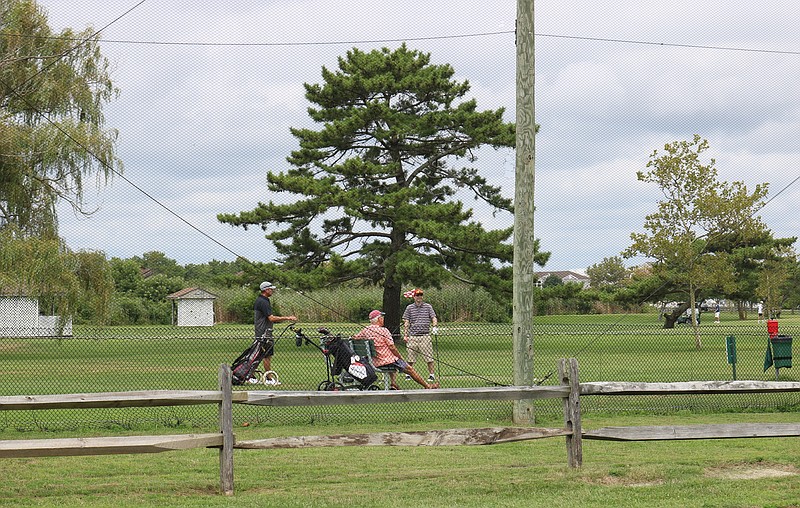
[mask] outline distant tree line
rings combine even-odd
[[[242,260],[230,262],[213,260],[207,263],[182,266],[161,252],[154,251],[126,259],[114,258],[107,260],[101,257],[98,265],[93,267],[94,273],[107,273],[109,285],[106,308],[102,310],[89,298],[90,292],[80,296],[75,304],[74,323],[79,324],[135,325],[166,324],[172,323],[172,303],[166,296],[188,287],[199,287],[217,296],[215,303],[216,322],[248,324],[253,322],[253,307],[259,283],[265,279],[276,280],[280,266],[255,264]],[[351,282],[309,291],[301,291],[281,284],[273,303],[277,313],[293,313],[303,321],[322,322],[363,322],[367,313],[373,308],[381,307],[382,288]],[[453,279],[439,288],[426,288],[427,300],[436,306],[437,311],[445,321],[511,322],[511,303],[499,301],[486,290],[469,286]]]

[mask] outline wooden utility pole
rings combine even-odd
[[[514,385],[533,385],[533,292],[534,270],[534,186],[535,132],[534,87],[535,80],[534,61],[534,0],[517,0],[516,47],[516,145],[513,286],[513,341]],[[533,400],[519,400],[514,403],[513,419],[516,424],[534,424]]]

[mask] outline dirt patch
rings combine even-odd
[[[21,349],[21,345],[16,343],[2,343],[4,344],[0,344],[0,352],[4,352],[5,353],[10,352],[14,352],[20,349]]]
[[[650,487],[662,485],[664,484],[664,480],[660,479],[648,480],[640,478],[632,478],[620,476],[609,475],[604,477],[590,479],[589,482],[596,485],[614,486],[615,485],[630,487]]]
[[[739,480],[773,478],[786,477],[800,475],[800,469],[790,465],[771,463],[742,463],[740,464],[730,464],[706,469],[703,474],[707,477],[732,480]],[[665,480],[658,478],[654,478],[650,475],[620,475],[610,474],[605,476],[586,479],[590,483],[595,485],[614,486],[621,486],[635,488],[643,488],[663,485]]]
[[[708,477],[727,479],[750,479],[773,478],[798,475],[800,472],[797,468],[787,465],[773,464],[736,464],[734,465],[724,466],[707,469],[704,474]]]

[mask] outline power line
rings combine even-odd
[[[102,43],[119,44],[161,46],[216,47],[290,47],[351,45],[394,43],[440,40],[448,40],[485,37],[514,34],[513,29],[504,31],[482,32],[435,36],[376,39],[364,39],[325,41],[289,41],[267,42],[214,42],[192,41],[152,41],[129,39],[104,39]],[[535,33],[536,37],[563,39],[621,44],[684,48],[689,49],[703,49],[708,50],[788,55],[800,55],[800,51],[792,50],[782,50],[725,46],[647,41],[640,40],[556,34]],[[34,37],[26,34],[15,34],[19,37]]]
[[[447,40],[513,34],[515,31],[498,31],[496,32],[487,32],[464,34],[386,39],[345,40],[335,41],[295,41],[252,43],[239,43],[233,42],[227,43],[164,41],[111,40],[103,40],[106,42],[124,44],[161,45],[186,46],[239,47],[278,47],[321,46],[351,45],[408,42],[435,40]]]
[[[772,54],[800,55],[800,51],[760,49],[722,46],[686,44],[645,41],[622,39],[591,37],[551,34],[536,34],[536,36],[542,37],[568,39],[598,42],[602,42],[626,44],[643,45],[697,49],[705,49],[727,51],[746,52]]]

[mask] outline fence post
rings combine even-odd
[[[227,495],[234,495],[233,450],[234,441],[233,430],[232,405],[232,389],[231,372],[230,367],[226,364],[221,364],[219,371],[219,388],[222,394],[222,399],[219,405],[219,422],[220,430],[223,435],[223,445],[220,449],[219,453],[220,463],[220,489],[222,494]]]
[[[572,431],[571,435],[566,436],[566,442],[568,466],[573,468],[582,466],[582,435],[580,405],[580,391],[578,371],[578,364],[576,359],[572,358],[568,360],[560,358],[558,367],[561,385],[568,385],[570,389],[569,395],[563,399],[564,407],[564,411],[565,429]]]

